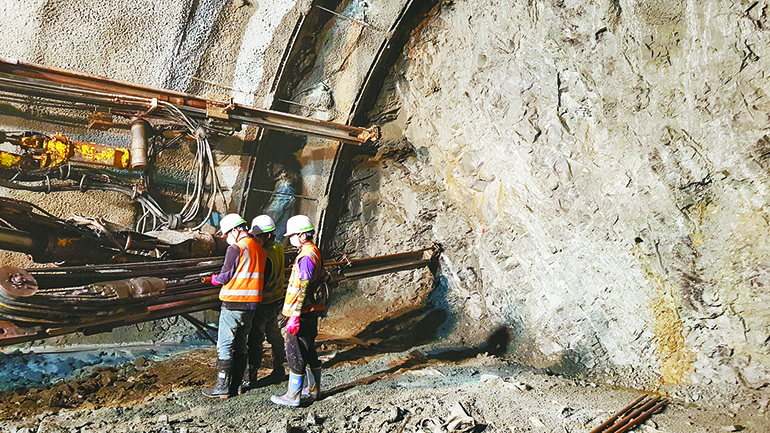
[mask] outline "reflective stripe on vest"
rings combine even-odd
[[[310,257],[314,264],[314,268],[313,275],[310,281],[311,284],[316,281],[321,277],[321,253],[317,246],[311,243],[303,245],[300,252],[295,260],[289,280],[282,314],[289,318],[294,312],[299,311],[303,313],[311,311],[321,311],[325,310],[325,304],[310,305],[306,295],[302,306],[298,305],[301,290],[300,283],[301,285],[299,263],[300,259],[304,257]]]
[[[231,302],[254,303],[260,302],[262,298],[263,282],[263,278],[266,256],[264,249],[251,237],[247,237],[235,243],[241,250],[235,274],[232,279],[221,288],[219,295],[219,299],[224,302]]]

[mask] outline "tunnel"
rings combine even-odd
[[[6,284],[0,296],[0,432],[76,431],[261,432],[584,432],[615,431],[674,432],[769,431],[770,373],[770,206],[770,129],[768,1],[492,0],[244,0],[124,1],[0,0],[0,226],[0,280],[38,281],[36,291]],[[289,409],[271,404],[270,396],[286,391],[286,381],[267,381],[273,355],[267,343],[257,388],[223,400],[208,400],[199,392],[216,381],[219,292],[199,280],[219,270],[227,247],[218,230],[224,217],[234,212],[250,220],[263,213],[275,219],[277,239],[291,252],[285,225],[292,215],[308,215],[332,284],[315,343],[322,364],[323,398]],[[68,288],[82,303],[45,304],[42,314],[23,302]],[[93,297],[110,295],[112,301],[96,304]]]

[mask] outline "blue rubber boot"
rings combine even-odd
[[[289,377],[288,390],[286,394],[281,396],[271,396],[271,401],[276,404],[284,406],[297,407],[300,405],[300,398],[304,379],[304,375],[298,375],[291,371],[290,370]]]
[[[313,400],[317,400],[320,394],[321,378],[321,368],[313,369],[308,367],[306,370],[306,384],[303,388],[301,398],[309,398]]]

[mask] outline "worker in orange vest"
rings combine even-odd
[[[299,406],[303,390],[303,383],[307,374],[307,386],[304,390],[304,395],[316,400],[320,394],[321,364],[314,346],[318,331],[318,317],[325,312],[325,300],[313,299],[312,295],[322,282],[323,263],[320,251],[313,241],[315,230],[308,217],[304,215],[296,215],[287,220],[287,229],[284,236],[289,237],[291,244],[300,249],[294,262],[289,280],[282,313],[288,320],[286,326],[286,357],[290,371],[288,389],[285,395],[271,397],[271,401],[275,404],[294,407]]]
[[[265,383],[281,383],[285,377],[284,365],[285,359],[285,350],[284,341],[278,322],[278,318],[281,314],[286,291],[285,264],[285,251],[283,245],[275,239],[276,224],[271,217],[265,214],[255,217],[252,221],[252,234],[261,241],[267,255],[265,270],[263,297],[256,310],[248,341],[249,354],[248,368],[243,377],[241,388],[244,392],[257,386],[257,378],[263,355],[263,342],[266,338],[272,349],[273,357],[273,368]]]
[[[222,286],[219,297],[222,302],[219,319],[217,350],[218,355],[216,387],[203,390],[203,394],[212,398],[227,398],[238,394],[238,389],[246,367],[248,354],[247,342],[255,311],[262,298],[266,253],[259,241],[249,234],[246,221],[239,214],[228,214],[220,221],[220,230],[229,245],[225,257],[225,261],[220,273],[212,275],[212,284]]]

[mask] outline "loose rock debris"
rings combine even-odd
[[[293,409],[278,407],[269,402],[270,395],[285,391],[285,383],[265,385],[235,398],[212,401],[200,395],[200,388],[213,385],[215,354],[214,349],[198,349],[161,361],[146,360],[117,367],[98,367],[78,379],[41,388],[7,391],[0,396],[0,432],[151,432],[198,433],[251,431],[269,433],[327,432],[442,433],[477,432],[588,432],[643,394],[636,390],[593,386],[589,383],[550,375],[484,353],[451,362],[425,353],[436,353],[423,347],[410,352],[386,353],[369,357],[366,363],[342,361],[344,352],[355,348],[329,345],[337,350],[335,354],[324,353],[323,394],[321,400]],[[770,425],[765,414],[747,413],[734,414],[723,410],[682,405],[674,402],[639,427],[638,431],[687,432],[723,432],[728,427],[764,433]],[[272,361],[267,357],[265,367]]]

